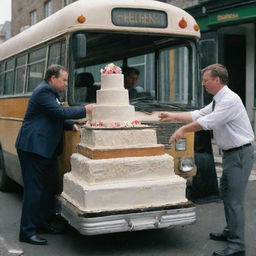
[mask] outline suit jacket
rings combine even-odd
[[[16,148],[23,151],[35,153],[46,158],[52,158],[56,152],[57,147],[62,139],[63,131],[65,127],[71,126],[74,122],[65,119],[78,119],[86,116],[86,112],[84,107],[74,107],[64,108],[59,103],[57,91],[52,86],[45,82],[43,82],[35,88],[29,101],[27,109],[22,126],[16,140]]]

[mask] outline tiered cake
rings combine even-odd
[[[71,160],[71,165],[72,171],[64,175],[64,184],[63,197],[73,204],[82,211],[89,212],[93,212],[125,210],[174,205],[174,204],[187,201],[185,197],[185,180],[174,174],[172,157],[164,152],[164,146],[157,144],[155,129],[140,125],[140,122],[134,120],[135,114],[134,107],[129,105],[128,92],[124,87],[123,82],[123,77],[119,68],[111,64],[106,67],[102,72],[101,83],[101,89],[97,93],[97,105],[93,108],[92,119],[81,131],[81,143],[77,146],[78,152],[72,155]]]

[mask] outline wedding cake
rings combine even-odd
[[[81,131],[81,141],[77,148],[77,153],[74,153],[71,158],[71,172],[64,174],[64,187],[62,196],[74,205],[80,210],[86,212],[96,212],[121,210],[142,209],[152,207],[157,207],[168,206],[187,201],[185,197],[185,193],[186,183],[184,179],[174,174],[173,162],[173,158],[169,155],[165,153],[163,145],[158,144],[155,129],[143,125],[138,121],[134,120],[135,112],[133,106],[129,105],[128,93],[124,86],[124,79],[121,73],[121,69],[113,64],[111,64],[101,71],[101,89],[97,93],[97,103],[92,112],[92,121],[88,121],[84,128]]]
[[[122,73],[121,68],[111,63],[101,70],[101,89],[97,91],[96,99],[97,105],[93,108],[92,115],[92,120],[86,124],[95,127],[99,127],[103,126],[108,127],[119,127],[128,126],[128,127],[141,125],[139,121],[136,122],[135,117],[135,111],[134,106],[130,105],[129,102],[128,90],[124,88],[124,76]]]

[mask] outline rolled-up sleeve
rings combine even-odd
[[[234,107],[238,104],[236,104],[237,99],[233,99],[232,102],[230,99],[223,101],[216,104],[214,111],[211,110],[212,104],[207,105],[206,107],[202,109],[197,111],[193,111],[191,114],[193,121],[197,121],[201,127],[205,130],[212,130],[220,127],[236,118],[239,114],[241,110],[234,111]]]

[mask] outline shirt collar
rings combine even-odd
[[[227,85],[224,86],[224,87],[215,94],[213,98],[216,102],[220,101],[220,100],[224,94],[228,91],[229,91],[229,89]]]

